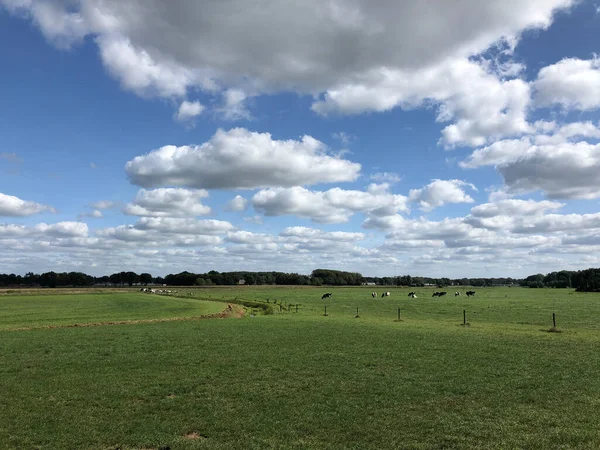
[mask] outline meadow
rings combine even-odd
[[[0,448],[37,449],[324,449],[425,449],[538,448],[585,449],[600,448],[600,332],[600,294],[584,294],[562,289],[478,288],[475,298],[454,297],[455,288],[447,288],[448,296],[431,298],[432,289],[416,288],[418,299],[407,298],[408,288],[214,287],[178,290],[177,297],[150,295],[128,290],[77,293],[15,292],[0,296]],[[266,316],[259,307],[247,307],[244,317],[197,320],[248,301],[269,306],[274,313]],[[548,333],[555,312],[560,333]],[[390,291],[391,297],[370,297],[372,291]],[[320,300],[324,291],[334,294],[330,299]],[[463,326],[463,310],[467,311],[468,326]],[[100,323],[129,322],[102,327]]]

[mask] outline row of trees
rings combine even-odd
[[[226,272],[211,271],[206,273],[194,273],[185,271],[177,274],[170,274],[165,277],[154,277],[149,273],[121,272],[106,276],[94,277],[81,272],[72,272],[64,273],[48,272],[40,274],[28,273],[24,276],[12,274],[0,274],[0,287],[83,287],[103,285],[108,286],[126,286],[156,284],[163,285],[189,286],[234,285],[240,284],[251,285],[310,285],[355,286],[363,284],[392,285],[412,287],[435,286],[439,287],[454,286],[474,286],[478,287],[495,286],[519,286],[533,288],[576,288],[580,291],[600,291],[600,269],[591,268],[581,271],[561,271],[531,275],[523,279],[505,278],[462,278],[458,279],[442,278],[416,277],[405,275],[394,277],[363,277],[360,273],[321,269],[316,269],[309,276],[296,273],[272,272],[250,272],[246,271]]]
[[[566,271],[552,272],[546,275],[540,274],[532,275],[526,278],[522,281],[521,285],[533,288],[542,288],[546,287],[555,288],[575,288],[579,291],[584,292],[600,292],[600,268],[591,268],[581,271]]]
[[[160,284],[164,283],[164,279],[160,277],[155,278],[148,273],[137,274],[134,272],[122,272],[113,274],[109,276],[96,277],[80,272],[69,272],[57,273],[52,271],[40,274],[28,273],[24,276],[12,274],[0,274],[0,286],[5,287],[64,287],[68,286],[77,287],[87,287],[96,285],[131,286],[135,284],[142,284],[146,285],[152,283]]]

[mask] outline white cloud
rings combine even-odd
[[[491,139],[507,136],[523,134],[531,129],[526,119],[526,113],[530,100],[530,92],[528,83],[518,79],[505,81],[499,80],[495,74],[486,72],[485,68],[476,62],[464,59],[448,60],[439,66],[410,71],[387,70],[378,69],[371,72],[359,83],[345,84],[338,88],[328,90],[324,99],[313,104],[313,110],[323,115],[335,112],[350,114],[360,113],[366,111],[386,111],[399,106],[404,109],[411,109],[423,106],[428,99],[440,104],[437,120],[441,122],[458,121],[442,130],[443,136],[441,142],[448,147],[463,144],[475,146],[484,144]]]
[[[50,206],[30,201],[23,200],[17,197],[0,193],[0,216],[18,216],[22,217],[37,214],[45,211],[56,212],[55,209]]]
[[[517,159],[527,151],[531,144],[530,137],[524,137],[518,140],[500,140],[488,146],[476,150],[470,155],[468,159],[459,163],[459,166],[465,168],[475,168],[490,165],[501,165]]]
[[[444,180],[436,179],[423,188],[410,190],[409,197],[410,201],[418,203],[422,211],[430,211],[438,207],[451,203],[473,203],[474,199],[464,192],[463,187],[469,187],[477,192],[477,188],[474,185],[460,180]]]
[[[533,85],[536,93],[535,98],[536,104],[541,107],[545,106],[560,105],[566,109],[591,110],[600,107],[600,60],[595,58],[590,60],[583,60],[575,58],[566,58],[557,63],[545,67],[540,70],[538,76]]]
[[[211,213],[211,208],[201,203],[201,200],[210,196],[206,190],[191,190],[180,188],[158,188],[160,189],[149,190],[143,189],[139,190],[133,203],[128,204],[123,210],[124,214],[139,216],[168,217],[191,217],[201,215],[206,215]]]
[[[248,223],[256,224],[260,225],[263,224],[263,217],[260,215],[256,215],[254,216],[250,216],[246,217],[245,216],[243,220]]]
[[[207,91],[268,93],[280,91],[292,91],[309,94],[328,92],[327,106],[317,103],[315,109],[324,113],[334,103],[348,111],[383,110],[428,98],[443,102],[443,106],[458,122],[444,133],[444,143],[453,145],[463,142],[481,146],[484,133],[497,136],[519,133],[524,126],[521,115],[527,86],[516,80],[488,83],[483,76],[459,78],[460,70],[453,74],[444,69],[450,61],[468,64],[468,58],[502,42],[511,50],[524,30],[548,28],[557,10],[568,8],[574,0],[510,0],[468,1],[457,5],[441,0],[419,5],[409,1],[384,0],[376,5],[367,0],[304,1],[300,2],[221,1],[165,3],[160,0],[92,0],[84,2],[58,2],[23,0],[0,0],[11,12],[28,14],[49,40],[60,46],[68,46],[90,35],[98,47],[103,64],[124,87],[144,96],[151,95],[183,97],[195,87]],[[487,70],[499,76],[515,76],[522,70],[518,63],[506,62],[502,64],[487,64]],[[474,88],[491,87],[478,94],[477,108],[461,98],[474,80]],[[226,101],[225,105],[242,104],[241,108],[232,108],[231,118],[247,117],[242,100]],[[438,87],[448,75],[455,77],[456,87],[447,92]],[[377,86],[369,103],[359,91],[373,87]],[[342,91],[354,98],[341,99]]]
[[[103,200],[92,203],[91,205],[94,209],[98,209],[100,210],[105,209],[109,209],[115,206],[115,202],[107,200]]]
[[[67,221],[48,225],[44,223],[40,223],[34,227],[35,230],[45,234],[60,237],[88,237],[88,224],[81,222],[75,222]]]
[[[166,97],[175,96],[185,96],[188,86],[193,85],[193,77],[189,70],[179,65],[166,57],[159,62],[147,50],[135,46],[129,38],[115,35],[99,36],[96,41],[100,49],[101,57],[105,66],[111,74],[120,80],[123,87],[133,91],[139,95],[145,97],[158,95]]]
[[[346,190],[335,187],[327,191],[312,191],[298,186],[290,188],[273,188],[259,191],[252,197],[252,203],[255,210],[262,212],[268,216],[294,215],[310,219],[319,223],[336,223],[347,222],[354,213],[361,212],[368,212],[378,215],[388,215],[400,212],[408,212],[406,196],[392,194],[388,192],[387,185],[371,185],[368,191]]]
[[[370,179],[378,183],[391,183],[391,184],[400,182],[402,179],[397,173],[389,172],[378,172],[378,173],[371,174]]]
[[[87,212],[79,214],[78,217],[79,219],[88,217],[89,218],[102,218],[103,216],[102,212],[100,210],[96,209],[90,212]]]
[[[319,229],[297,226],[285,228],[280,234],[282,236],[296,238],[312,238],[323,239],[342,242],[352,242],[362,240],[366,237],[363,233],[355,232],[343,232],[339,231],[331,232],[326,232]]]
[[[182,218],[158,217],[142,217],[134,226],[140,230],[154,230],[166,233],[191,234],[220,234],[231,230],[234,228],[229,222],[217,220],[201,220]]]
[[[481,204],[471,209],[471,215],[475,217],[487,218],[499,216],[528,216],[544,214],[548,211],[562,208],[565,204],[556,202],[512,199],[507,199],[492,203]]]
[[[80,222],[68,222],[60,222],[53,224],[40,223],[31,227],[22,225],[10,224],[0,224],[0,239],[9,238],[20,238],[35,237],[39,238],[60,237],[87,237],[89,231],[87,224]]]
[[[269,133],[255,133],[242,128],[237,128],[228,131],[218,130],[211,140],[199,146],[165,146],[146,155],[136,157],[126,164],[126,171],[132,183],[147,187],[153,187],[163,185],[175,185],[198,188],[215,189],[248,189],[273,186],[289,186],[330,182],[352,181],[356,179],[360,170],[359,164],[328,155],[325,144],[309,136],[303,136],[301,141],[290,140],[282,141],[273,139]]]
[[[517,160],[508,162],[498,167],[508,191],[516,194],[531,192],[539,190],[543,191],[548,198],[557,199],[567,199],[571,198],[592,199],[600,197],[600,144],[590,144],[586,142],[580,142],[575,144],[567,143],[550,146],[532,146]]]
[[[176,119],[182,122],[186,122],[200,115],[204,111],[205,107],[198,101],[191,102],[189,101],[183,101],[180,106],[176,115]]]
[[[355,139],[356,141],[356,136],[353,134],[341,131],[342,132],[336,132],[332,133],[332,137],[337,140],[339,140],[342,144],[346,146],[353,142]]]
[[[232,200],[228,202],[225,209],[228,211],[233,212],[239,212],[244,211],[247,209],[248,205],[248,200],[240,195],[236,195]]]
[[[593,214],[570,214],[566,215],[554,214],[550,214],[528,220],[523,222],[512,229],[512,233],[552,233],[562,231],[568,231],[590,229],[600,229],[600,212]]]
[[[223,105],[217,110],[222,114],[223,119],[231,121],[244,120],[242,119],[249,120],[251,117],[250,111],[246,107],[246,101],[248,98],[247,94],[243,91],[239,89],[228,89],[223,94]]]
[[[496,167],[504,179],[504,186],[499,190],[500,195],[518,195],[541,190],[550,199],[592,199],[600,197],[600,142],[600,127],[590,122],[575,122],[557,126],[553,123],[536,124],[538,131],[546,131],[547,134],[533,134],[517,140],[500,140],[488,146],[475,150],[466,160],[459,163],[462,168],[474,168],[492,165]]]

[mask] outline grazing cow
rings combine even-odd
[[[467,291],[466,294],[468,296],[475,296],[475,291]]]
[[[444,291],[442,292],[441,293],[440,291],[439,296],[444,296],[448,293]]]
[[[372,297],[375,298],[377,297],[377,293],[376,292],[372,292]]]
[[[383,297],[390,296],[390,292],[383,292],[381,295],[381,297]]]
[[[323,299],[328,298],[332,296],[332,293],[326,293],[322,295],[321,299]]]
[[[458,296],[460,296],[460,292],[456,291],[458,292],[455,292],[455,297]]]
[[[415,292],[411,292],[407,295],[410,297],[414,299],[415,298],[417,298],[417,296]]]

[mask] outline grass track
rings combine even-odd
[[[508,289],[478,290],[477,299],[434,300],[422,293],[417,300],[402,299],[407,318],[400,324],[392,321],[403,290],[393,290],[391,299],[369,299],[367,289],[335,289],[330,303],[332,316],[322,317],[320,290],[246,289],[194,290],[196,297],[258,300],[276,296],[287,303],[302,303],[301,312],[232,320],[157,323],[112,327],[56,329],[0,333],[0,393],[0,421],[0,448],[73,448],[126,449],[259,448],[397,448],[401,449],[484,448],[600,448],[600,421],[600,335],[596,327],[600,297],[563,291]],[[565,333],[553,334],[538,331],[549,322],[548,313],[559,307]],[[472,328],[459,327],[463,305],[482,312],[470,319]],[[361,319],[353,319],[356,302],[364,309]],[[185,439],[193,431],[206,438]]]

